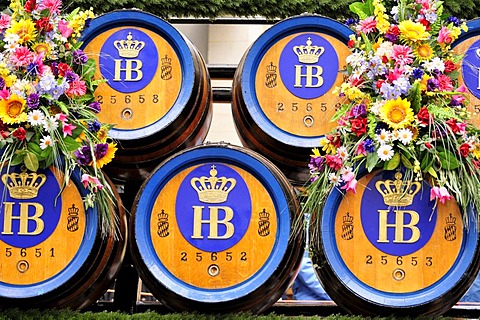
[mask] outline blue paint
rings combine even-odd
[[[398,256],[404,256],[416,252],[425,246],[431,238],[435,229],[437,218],[437,208],[434,209],[434,201],[426,201],[429,197],[431,187],[424,181],[420,190],[415,196],[411,205],[404,207],[389,206],[385,204],[382,195],[377,189],[375,185],[377,181],[394,180],[395,171],[381,171],[372,178],[368,183],[363,194],[361,203],[360,212],[364,232],[371,244],[379,250],[388,254]],[[395,228],[391,227],[387,228],[387,242],[380,242],[379,231],[380,233],[379,222],[380,215],[378,210],[388,210],[387,221],[388,225],[394,225],[396,221],[396,211],[406,211],[403,215],[403,225],[408,225],[412,219],[412,215],[407,211],[413,211],[419,214],[420,220],[414,225],[421,231],[421,236],[419,240],[412,243],[406,243],[413,235],[413,229],[406,227],[402,229],[404,243],[394,242],[395,238]]]
[[[176,199],[176,206],[175,210],[177,222],[181,233],[188,242],[195,247],[201,250],[209,252],[220,252],[232,247],[238,243],[244,236],[250,224],[252,213],[252,203],[249,189],[242,177],[234,170],[224,165],[217,163],[208,163],[197,168],[188,174],[180,185]],[[233,188],[231,183],[226,183],[225,188],[229,190],[227,200],[220,203],[206,203],[199,200],[199,195],[197,191],[201,189],[200,183],[196,182],[197,190],[192,187],[191,180],[201,177],[210,177],[213,165],[218,172],[217,178],[225,177],[229,179],[235,179],[235,184]],[[210,220],[210,212],[209,208],[219,207],[220,208],[231,208],[234,214],[232,220],[228,219],[225,210],[218,210],[218,220],[227,222],[218,224],[218,235],[219,239],[213,239],[209,237],[210,233],[208,222],[201,225],[201,238],[194,238],[194,215],[193,206],[202,207],[202,220]],[[234,228],[233,236],[227,239],[220,238],[227,233],[227,223],[231,223]]]
[[[244,297],[248,294],[253,292],[269,280],[277,269],[281,267],[281,262],[286,252],[290,235],[291,220],[289,204],[281,185],[270,169],[257,157],[247,154],[239,147],[227,147],[219,145],[205,145],[189,149],[175,155],[167,160],[153,171],[143,187],[143,191],[139,195],[133,222],[135,245],[152,278],[156,280],[170,291],[183,297],[191,300],[208,303],[216,303],[230,301]],[[167,182],[182,171],[193,166],[212,162],[228,165],[234,165],[246,171],[256,178],[266,189],[270,195],[277,214],[277,232],[274,247],[269,257],[263,266],[256,273],[246,280],[231,287],[220,289],[204,289],[192,286],[175,277],[162,263],[155,252],[151,239],[150,228],[152,210],[156,200]]]
[[[334,47],[324,38],[316,34],[310,34],[306,33],[298,36],[291,40],[284,48],[280,56],[279,69],[282,81],[286,88],[294,95],[303,99],[312,99],[320,97],[330,91],[336,80],[339,69],[339,65],[338,56]],[[310,63],[304,63],[299,60],[301,56],[308,55],[318,56],[318,61]],[[307,68],[310,68],[312,74],[311,87],[307,87],[307,79],[304,75],[308,74]],[[307,51],[307,42],[311,42],[311,49]],[[302,76],[297,75],[298,71]]]
[[[102,75],[107,81],[108,85],[116,91],[124,93],[132,93],[143,89],[153,80],[157,71],[158,61],[158,53],[156,45],[148,35],[140,30],[132,28],[126,28],[118,31],[112,34],[104,43],[100,51],[99,64],[100,71]],[[138,53],[138,57],[121,57],[121,51],[127,46],[122,43],[130,36],[132,41],[143,42],[145,45],[137,45],[135,48]],[[130,75],[132,79],[140,78],[136,81],[127,81],[125,68],[128,62],[134,71]],[[115,80],[115,72],[116,64],[118,64],[118,68],[123,70],[119,71],[120,80]]]
[[[46,181],[38,190],[38,196],[32,199],[20,199],[12,198],[8,188],[3,183],[0,183],[0,193],[2,197],[0,220],[0,240],[11,246],[18,248],[29,248],[39,244],[51,236],[58,224],[62,211],[62,199],[60,196],[55,203],[54,201],[60,192],[60,187],[59,183],[51,170],[37,170],[37,174],[44,174],[46,177]],[[21,207],[28,208],[28,226],[25,234],[21,234],[20,225],[20,215]],[[5,212],[7,205],[4,203],[11,203],[12,213],[11,223],[7,222],[11,227],[11,234],[6,234],[5,229]],[[21,172],[21,166],[10,167],[9,174]],[[42,179],[38,178],[34,181],[25,183],[29,185],[39,184]],[[37,228],[44,230],[38,234],[31,234],[36,232]],[[5,166],[2,172],[2,177],[8,170]],[[10,178],[7,179],[7,186],[11,182]],[[37,215],[39,218],[31,219]]]

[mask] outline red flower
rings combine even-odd
[[[351,125],[351,129],[353,133],[357,136],[360,136],[366,133],[367,122],[367,118],[363,118],[362,117],[358,118],[355,118],[350,120]]]
[[[62,62],[58,64],[58,69],[59,75],[63,77],[65,74],[65,72],[71,70],[71,67],[67,64]]]
[[[427,19],[423,18],[419,20],[420,23],[425,26],[426,30],[427,31],[431,30],[430,25],[430,23]]]
[[[433,145],[429,142],[425,142],[425,147],[428,149],[432,149],[433,147]]]
[[[22,127],[20,127],[13,131],[12,135],[18,139],[22,141],[23,140],[26,138],[26,130]]]
[[[334,135],[331,134],[327,135],[326,136],[326,137],[335,148],[339,148],[341,144],[340,137],[338,133]]]
[[[24,8],[25,12],[30,13],[38,7],[36,3],[36,0],[27,0],[24,6]]]
[[[53,30],[53,26],[54,25],[50,24],[49,18],[45,17],[43,17],[41,18],[35,22],[36,28],[39,32],[43,34],[44,33],[49,32]]]
[[[340,157],[336,155],[327,155],[325,156],[326,162],[326,164],[331,168],[336,171],[340,169],[343,166],[342,161]]]
[[[449,73],[455,71],[457,69],[457,65],[452,61],[450,60],[446,60],[444,63],[445,68],[444,72],[447,73]]]
[[[417,117],[421,124],[426,125],[428,125],[432,123],[433,121],[433,115],[430,114],[427,108],[428,107],[422,107],[419,111],[417,115]]]
[[[355,41],[354,40],[350,40],[347,42],[348,48],[353,48],[355,45]]]
[[[464,130],[464,126],[466,126],[462,123],[457,123],[457,120],[453,118],[448,120],[445,123],[449,126],[453,133],[457,134],[458,133]]]
[[[467,143],[463,143],[460,147],[459,149],[460,153],[463,157],[467,157],[470,151],[470,145]]]

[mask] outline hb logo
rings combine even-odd
[[[126,40],[118,40],[114,41],[114,46],[118,51],[118,55],[124,59],[114,59],[115,64],[114,75],[113,81],[140,81],[143,77],[143,73],[141,69],[143,65],[141,60],[133,58],[137,58],[140,52],[145,46],[145,42],[143,41],[133,40],[132,34],[133,33],[129,32]],[[121,74],[123,74],[126,76],[122,79]]]

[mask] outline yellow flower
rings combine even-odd
[[[430,60],[433,56],[433,50],[429,44],[427,43],[422,43],[414,49],[414,54],[418,59],[422,61],[426,61]]]
[[[425,26],[419,23],[409,20],[405,20],[401,22],[400,21],[399,26],[400,34],[402,38],[410,42],[424,41],[429,39],[430,35],[426,30]]]
[[[116,146],[117,145],[113,143],[109,143],[108,146],[107,152],[106,152],[105,156],[99,159],[96,159],[96,166],[97,168],[101,168],[106,164],[110,163],[114,157],[117,149]]]
[[[397,129],[404,128],[410,125],[414,119],[414,114],[409,101],[405,99],[401,99],[400,97],[395,100],[388,100],[380,109],[380,116],[383,121],[393,129]]]
[[[50,51],[50,47],[47,43],[43,42],[39,43],[38,43],[33,46],[33,50],[38,54],[44,52],[44,56],[47,57]]]
[[[431,77],[429,75],[425,74],[422,77],[422,78],[420,82],[420,87],[421,91],[426,91],[427,89],[427,83],[428,81]]]
[[[97,138],[103,143],[105,143],[108,138],[108,129],[104,127],[101,127],[99,131],[97,133]]]
[[[9,124],[14,124],[24,122],[27,120],[27,113],[24,112],[25,106],[25,101],[22,97],[18,97],[16,94],[12,94],[9,99],[0,99],[0,118],[4,123]]]
[[[26,19],[22,19],[19,21],[13,21],[11,26],[7,31],[8,34],[16,34],[20,37],[19,42],[21,44],[34,40],[36,36],[36,30],[35,25],[33,21],[29,19],[25,20]]]
[[[320,145],[322,148],[322,150],[329,154],[336,154],[336,148],[331,142],[331,141],[326,138],[321,138],[320,141]]]
[[[316,147],[312,149],[313,155],[310,156],[312,157],[317,157],[321,156],[320,151],[319,153],[318,147],[317,149]]]

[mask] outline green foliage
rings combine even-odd
[[[100,1],[80,0],[64,0],[64,7],[70,9],[77,7],[84,9],[92,8],[96,14],[106,13],[114,10],[136,8],[156,15],[166,19],[178,17],[213,18],[229,16],[238,17],[253,17],[258,16],[270,19],[282,19],[307,12],[318,14],[342,21],[351,16],[348,6],[358,0],[234,0],[115,0]],[[480,16],[480,9],[477,0],[444,0],[445,13],[465,19],[473,19]],[[8,0],[0,0],[0,7],[5,8],[11,2]]]

